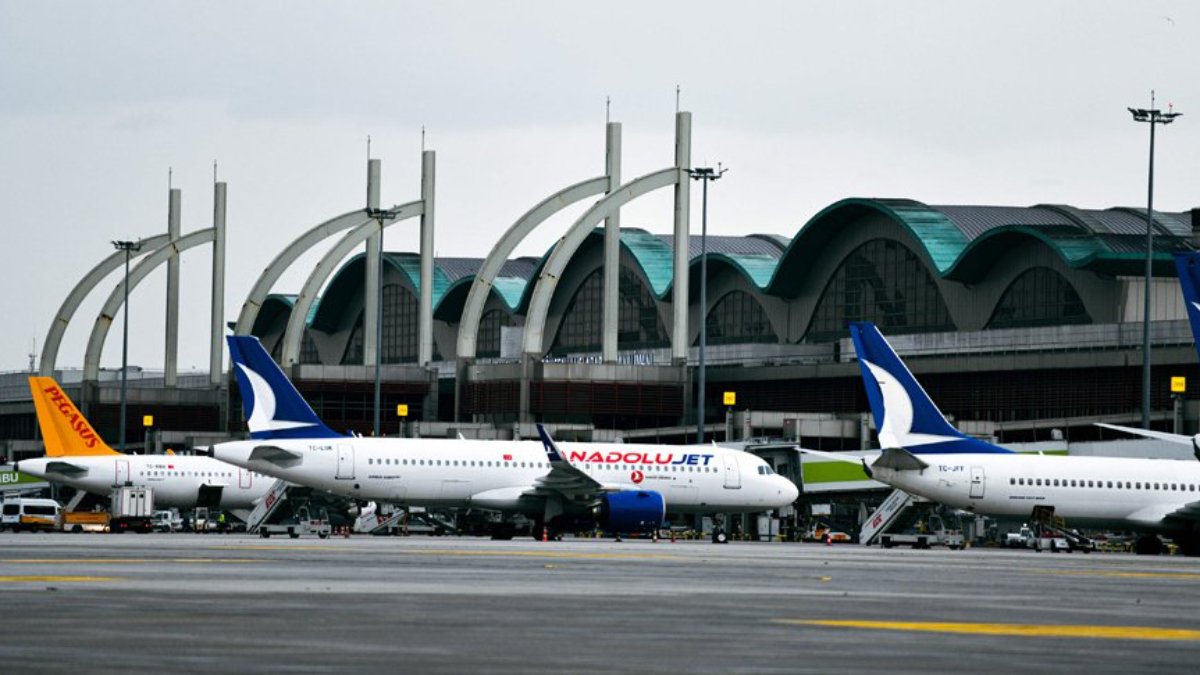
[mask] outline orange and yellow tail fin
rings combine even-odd
[[[66,394],[51,377],[30,377],[29,381],[38,419],[46,449],[46,455],[51,457],[118,454],[103,441]]]

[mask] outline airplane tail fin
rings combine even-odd
[[[343,437],[324,424],[255,336],[227,336],[233,367],[242,398],[244,411],[251,436],[255,439],[327,438]]]
[[[1177,252],[1175,256],[1177,270],[1185,302],[1186,309],[1197,350],[1200,350],[1200,252]]]
[[[850,323],[851,337],[857,354],[869,403],[875,420],[881,446],[885,448],[904,448],[915,454],[950,453],[1009,453],[1009,451],[966,436],[950,424],[874,324],[867,322]]]
[[[52,457],[119,454],[104,442],[66,394],[51,377],[30,377],[29,382],[38,421],[46,448],[46,455]]]

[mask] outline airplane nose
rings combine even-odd
[[[799,489],[791,480],[781,477],[780,478],[784,485],[782,487],[781,493],[787,500],[788,505],[796,501],[799,495]]]

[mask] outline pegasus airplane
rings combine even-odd
[[[1189,555],[1200,554],[1200,463],[1149,459],[1028,455],[1016,453],[962,434],[949,423],[872,323],[851,323],[850,330],[883,452],[872,461],[831,453],[803,450],[826,458],[862,464],[869,476],[893,487],[956,508],[994,517],[1029,519],[1034,506],[1052,507],[1070,526],[1140,531],[1146,535],[1138,544],[1138,552],[1154,552],[1160,547],[1156,534],[1168,534]]]
[[[472,507],[527,515],[536,522],[535,534],[546,528],[552,534],[567,529],[575,519],[594,519],[602,529],[613,533],[657,530],[666,514],[705,514],[766,511],[790,504],[798,497],[798,488],[753,454],[726,448],[629,444],[557,443],[539,426],[540,441],[506,441],[348,437],[331,431],[318,417],[255,337],[229,336],[228,342],[252,440],[217,444],[211,452],[219,460],[296,483],[352,498],[431,507]]]
[[[22,460],[14,467],[19,471],[46,480],[65,484],[80,490],[107,497],[116,486],[137,486],[153,488],[156,506],[191,508],[201,505],[229,510],[243,518],[262,497],[274,482],[261,475],[207,457],[174,455],[130,455],[118,453],[104,442],[67,395],[51,377],[30,377],[29,381],[38,420],[46,449],[46,457]]]

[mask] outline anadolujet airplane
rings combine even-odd
[[[593,518],[603,530],[614,532],[648,531],[658,528],[666,514],[706,514],[767,511],[790,504],[798,497],[798,488],[753,454],[721,447],[630,444],[557,443],[539,426],[541,442],[350,437],[334,433],[321,421],[255,337],[227,337],[252,440],[216,444],[211,451],[216,459],[292,482],[352,498],[433,507],[472,507],[527,515],[536,522],[535,534],[546,528],[551,536],[579,518]]]
[[[21,472],[106,497],[118,486],[139,486],[153,488],[155,504],[163,507],[192,508],[200,505],[228,510],[244,518],[269,489],[274,481],[262,475],[203,456],[121,454],[108,446],[53,379],[45,377],[30,377],[29,381],[38,420],[46,449],[46,457],[22,460],[14,467]]]
[[[831,459],[862,464],[869,476],[886,484],[945,505],[995,517],[1028,519],[1035,506],[1049,506],[1071,526],[1139,531],[1145,534],[1138,542],[1138,552],[1157,552],[1162,546],[1156,534],[1169,534],[1187,555],[1200,555],[1200,462],[1150,459],[1059,456],[1021,454],[966,436],[949,423],[872,323],[851,323],[850,328],[883,453],[869,462],[864,458],[807,450],[802,451]]]

